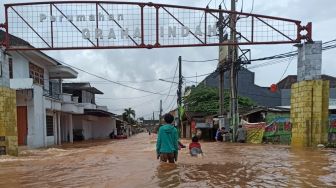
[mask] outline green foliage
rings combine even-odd
[[[191,92],[189,96],[184,97],[184,104],[186,108],[188,111],[197,112],[205,112],[209,114],[216,113],[219,111],[219,89],[214,87],[210,87],[202,85],[193,88],[191,88]],[[239,107],[244,107],[244,108],[253,106],[254,102],[250,99],[245,97],[240,97],[239,95],[238,100]],[[230,97],[228,92],[224,92],[224,99],[225,109],[228,110],[229,108],[229,99]]]
[[[135,122],[133,118],[135,118],[135,111],[133,109],[129,108],[128,109],[124,109],[124,113],[122,114],[123,120],[128,122],[129,123],[133,123]]]

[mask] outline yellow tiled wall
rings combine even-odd
[[[5,146],[6,148],[6,154],[17,156],[18,154],[18,139],[17,128],[16,95],[16,91],[11,89],[7,87],[1,87],[0,85],[0,136],[5,136],[5,141],[0,141],[0,146]]]
[[[327,142],[328,111],[329,99],[329,81],[317,80],[308,80],[299,82],[292,85],[291,96],[291,111],[292,133],[292,137],[291,146],[315,146],[318,144],[323,144]]]

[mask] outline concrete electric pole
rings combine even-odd
[[[153,130],[155,126],[155,122],[154,113],[153,111],[152,124],[152,125]]]
[[[183,82],[182,71],[182,58],[180,55],[178,59],[179,65],[179,79],[178,86],[177,97],[177,101],[178,111],[177,109],[178,117],[178,129],[180,135],[181,126],[181,122],[180,111],[182,104],[182,86]]]
[[[219,110],[220,116],[222,116],[223,117],[225,112],[224,101],[224,73],[225,71],[223,66],[225,62],[227,51],[227,46],[219,46],[219,60],[218,64],[219,72]],[[219,32],[219,42],[222,43],[224,42],[224,27],[225,29],[224,23],[224,19],[223,12],[219,12],[219,19],[217,25]],[[219,7],[220,11],[221,9],[221,4]]]
[[[233,131],[233,141],[235,142],[236,141],[235,134],[236,136],[237,127],[239,119],[237,112],[238,107],[237,98],[237,68],[236,70],[237,62],[237,45],[230,45],[229,50],[229,62],[231,63],[230,76],[230,113]],[[236,22],[237,16],[235,13],[231,13],[230,16],[230,21],[229,25],[230,29],[230,42],[235,43],[236,41]],[[231,11],[234,12],[236,11],[236,0],[231,0]]]
[[[159,118],[159,125],[163,124],[162,123],[162,100],[160,100],[160,109],[159,113],[160,111]]]

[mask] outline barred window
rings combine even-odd
[[[54,134],[53,118],[53,117],[54,116],[46,116],[46,124],[47,136],[53,136]]]
[[[9,78],[12,79],[13,77],[13,62],[12,58],[10,58],[8,59],[9,65]]]
[[[44,84],[44,69],[32,63],[29,63],[29,74],[30,78],[33,78],[33,82],[34,84],[38,84],[43,86]]]

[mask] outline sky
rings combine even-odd
[[[137,117],[151,118],[153,113],[158,117],[159,105],[161,99],[163,102],[163,114],[176,106],[176,93],[177,85],[158,80],[161,78],[168,80],[172,80],[175,72],[179,56],[186,60],[196,60],[213,59],[218,58],[218,47],[190,47],[188,48],[142,49],[125,49],[54,51],[44,51],[49,55],[54,58],[71,65],[82,69],[110,80],[116,81],[137,88],[161,93],[166,95],[158,95],[146,93],[117,85],[85,73],[80,71],[77,79],[71,80],[66,80],[66,82],[83,82],[88,81],[93,86],[102,91],[105,95],[96,95],[96,99],[97,105],[106,105],[110,111],[117,114],[121,114],[125,108],[131,108],[135,110]],[[302,21],[303,25],[309,22],[313,22],[313,40],[318,41],[328,41],[336,38],[335,30],[336,17],[333,12],[336,12],[336,0],[280,0],[276,1],[262,0],[254,0],[254,6],[252,0],[243,0],[243,12],[249,12],[266,15],[283,17]],[[296,57],[291,61],[285,62],[278,64],[252,69],[255,73],[255,84],[262,86],[268,86],[279,81],[286,76],[296,74],[297,67]],[[251,49],[252,59],[268,56],[295,50],[292,44],[270,45],[244,46],[245,49]],[[187,77],[205,74],[214,71],[217,66],[217,61],[211,62],[183,62],[182,67],[182,72],[183,76]],[[332,76],[336,76],[335,50],[323,51],[322,74],[327,74]],[[210,0],[150,0],[154,3],[161,3],[200,7],[204,8],[208,4]],[[3,4],[21,2],[34,2],[30,0],[21,1],[15,0],[5,0],[0,2],[0,21],[4,22],[4,9]],[[204,77],[195,77],[186,79],[185,86],[191,85],[204,79]],[[213,8],[217,7],[222,0],[212,0],[208,7]],[[238,9],[240,10],[242,6],[242,0],[238,0]],[[225,0],[225,4],[229,7],[229,0]],[[256,65],[263,62],[254,62],[251,66]],[[142,2],[148,1],[136,0]]]

